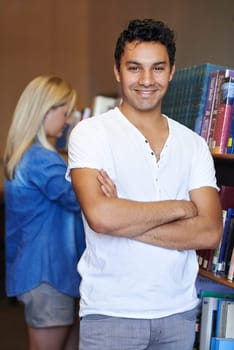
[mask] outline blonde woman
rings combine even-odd
[[[65,180],[66,164],[62,158],[56,151],[51,142],[61,136],[63,131],[76,107],[76,92],[68,83],[59,77],[53,76],[39,76],[32,80],[25,88],[17,104],[9,131],[4,157],[6,178],[5,187],[6,231],[6,288],[8,296],[15,296],[25,304],[25,316],[28,329],[30,350],[52,350],[73,349],[77,348],[77,341],[73,332],[73,341],[71,335],[76,316],[75,311],[75,301],[79,294],[79,277],[76,266],[84,247],[83,226],[80,209],[70,183]]]

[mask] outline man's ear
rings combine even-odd
[[[172,67],[170,74],[169,80],[170,82],[173,78],[175,71],[175,63]]]
[[[120,77],[119,72],[116,66],[116,64],[114,64],[114,74],[117,81],[118,82],[120,82]]]

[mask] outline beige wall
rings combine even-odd
[[[79,97],[78,108],[91,105],[93,97],[97,94],[116,94],[118,90],[113,75],[113,51],[118,34],[131,18],[153,17],[167,22],[175,31],[177,35],[177,68],[207,62],[234,67],[234,0],[166,0],[162,1],[156,0],[65,0],[0,0],[0,118],[1,122],[0,135],[0,155],[3,151],[6,137],[13,110],[20,93],[25,86],[34,76],[44,73],[56,73],[66,78],[76,87]]]

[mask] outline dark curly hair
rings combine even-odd
[[[173,31],[165,24],[161,21],[156,21],[152,19],[147,19],[139,20],[141,19],[130,20],[127,29],[123,30],[119,37],[117,41],[114,55],[115,59],[115,63],[118,70],[120,69],[120,64],[121,58],[124,52],[126,42],[131,42],[135,41],[142,42],[159,42],[166,46],[169,58],[171,69],[174,64],[175,60],[176,47],[175,42],[175,35]]]

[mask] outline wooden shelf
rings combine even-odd
[[[199,274],[202,276],[214,281],[218,283],[222,284],[226,286],[234,289],[234,281],[230,281],[226,278],[221,276],[216,275],[213,273],[205,270],[201,268],[199,270]]]
[[[213,158],[218,159],[224,160],[227,161],[234,161],[234,154],[223,154],[213,153],[212,156],[213,154]]]

